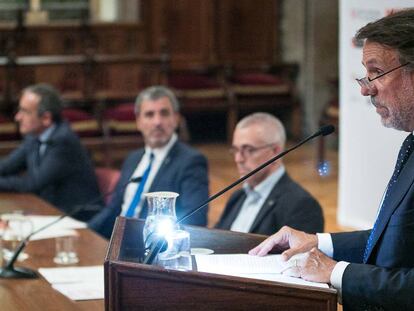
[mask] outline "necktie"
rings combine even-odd
[[[36,141],[34,145],[35,147],[35,160],[37,165],[41,164],[40,163],[41,157],[41,150],[42,142],[38,139],[36,139]]]
[[[127,211],[125,215],[125,217],[133,217],[135,213],[135,210],[137,206],[140,201],[144,188],[146,182],[148,178],[150,172],[154,157],[153,153],[150,154],[150,159],[149,163],[142,176],[141,182],[140,182],[136,192]]]
[[[388,199],[392,189],[398,179],[398,177],[414,148],[413,143],[413,135],[411,133],[404,141],[401,147],[397,160],[393,174],[388,184],[386,192],[377,218],[373,228],[367,241],[364,253],[363,262],[366,263],[368,259],[368,255],[372,247],[373,238],[375,234],[379,221],[383,216],[384,212],[387,208]]]

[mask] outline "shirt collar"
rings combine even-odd
[[[286,171],[283,165],[280,166],[280,167],[256,186],[252,188],[246,183],[243,184],[243,187],[247,195],[249,195],[255,193],[259,195],[264,198],[268,196],[276,183],[278,182],[285,172]]]
[[[153,149],[146,145],[145,148],[145,153],[149,155],[149,154],[153,153],[155,157],[155,158],[164,157],[167,155],[170,150],[177,140],[178,138],[176,133],[173,133],[172,137],[170,139],[167,144],[161,147]]]
[[[40,143],[45,143],[49,139],[53,132],[56,128],[56,124],[54,122],[53,124],[42,132],[38,137]]]

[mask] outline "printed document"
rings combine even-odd
[[[233,276],[257,279],[309,286],[313,286],[323,288],[329,288],[328,284],[324,283],[309,282],[302,279],[288,276],[282,273],[293,267],[295,260],[297,260],[304,255],[300,254],[296,255],[286,262],[281,259],[281,255],[269,255],[262,257],[245,254],[215,254],[213,255],[196,255],[197,271],[202,272],[213,273]]]

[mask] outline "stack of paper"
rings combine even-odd
[[[294,284],[313,286],[324,288],[329,288],[328,284],[305,281],[301,279],[288,276],[282,274],[283,272],[292,266],[292,262],[300,256],[296,257],[287,262],[282,261],[280,255],[270,255],[262,257],[243,254],[226,254],[222,255],[196,255],[197,271],[204,272],[250,278]]]
[[[83,267],[48,268],[39,268],[39,272],[52,286],[55,289],[72,300],[81,300],[104,299],[104,273],[103,266],[85,266]]]

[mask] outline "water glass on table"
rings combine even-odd
[[[65,265],[75,264],[79,262],[79,259],[76,250],[76,246],[77,236],[70,235],[68,236],[63,236],[55,238],[55,251],[56,251],[54,259],[53,259],[56,264]]]
[[[32,221],[19,212],[14,213],[6,214],[1,215],[1,219],[3,227],[2,238],[2,245],[4,260],[9,260],[13,255],[15,250],[21,241],[31,234],[33,230],[33,225]],[[27,259],[28,255],[23,252],[19,254],[18,260],[21,261]]]

